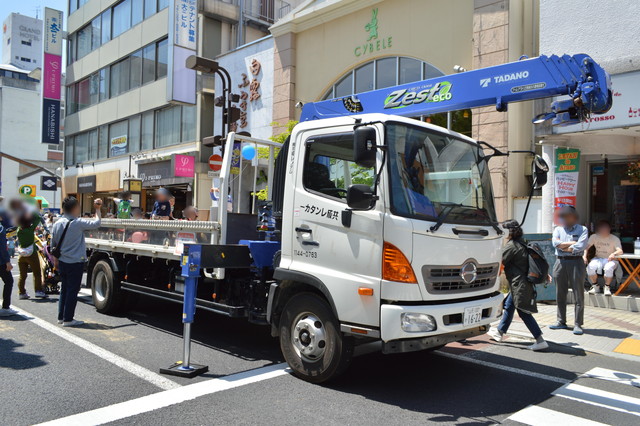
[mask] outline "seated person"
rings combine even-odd
[[[596,233],[590,236],[584,256],[584,260],[587,265],[587,273],[592,287],[589,291],[590,294],[600,293],[601,288],[597,285],[597,273],[603,273],[605,282],[604,295],[611,296],[610,285],[613,279],[614,272],[618,265],[618,261],[614,259],[618,255],[623,254],[620,239],[611,233],[611,227],[608,221],[602,220],[596,224]],[[595,257],[588,263],[587,252],[591,246],[595,246]]]
[[[327,166],[323,164],[314,162],[311,162],[306,164],[303,177],[304,184],[307,189],[325,194],[332,197],[341,198],[346,194],[346,191],[337,188],[332,180],[331,181],[329,170]]]

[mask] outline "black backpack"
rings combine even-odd
[[[520,242],[526,249],[528,254],[528,265],[527,280],[532,284],[543,284],[547,282],[550,267],[540,246],[536,243],[530,243],[525,245],[524,243]]]

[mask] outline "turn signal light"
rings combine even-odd
[[[362,287],[359,288],[358,289],[358,294],[362,296],[373,296],[374,292],[374,291],[372,288]]]
[[[383,254],[382,277],[384,280],[407,283],[417,284],[417,280],[411,265],[404,254],[396,246],[384,241]]]

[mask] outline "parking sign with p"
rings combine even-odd
[[[36,186],[34,185],[23,185],[19,187],[19,193],[22,195],[31,197],[35,197],[36,195]]]

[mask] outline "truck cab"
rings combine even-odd
[[[475,141],[463,135],[412,119],[382,114],[363,114],[354,116],[311,121],[297,125],[285,150],[284,185],[282,208],[282,252],[274,276],[283,288],[300,283],[313,288],[311,293],[326,303],[341,334],[353,344],[359,339],[381,339],[386,353],[428,349],[481,334],[500,316],[502,299],[499,289],[502,231],[497,225],[489,169],[483,150]],[[292,322],[280,325],[281,345],[291,345],[289,361],[293,366],[313,363],[327,354],[327,326],[315,312],[297,312],[287,316]],[[290,341],[282,341],[283,334],[289,337]],[[282,171],[275,179],[282,179]]]

